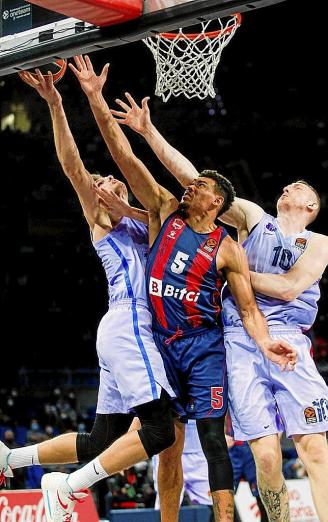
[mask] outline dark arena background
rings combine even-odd
[[[17,440],[17,428],[25,428],[28,435],[21,441],[30,443],[68,430],[89,429],[92,425],[98,380],[97,360],[95,343],[97,326],[107,307],[107,285],[101,264],[91,244],[89,231],[78,201],[56,158],[48,105],[15,74],[0,76],[1,124],[1,165],[0,220],[1,242],[0,302],[1,332],[0,435],[3,441],[5,431],[12,430]],[[216,169],[232,181],[239,196],[252,200],[274,214],[276,202],[284,186],[298,179],[304,179],[316,188],[321,198],[322,210],[310,229],[327,235],[328,209],[328,137],[327,20],[328,8],[322,2],[315,7],[304,0],[288,0],[269,7],[244,12],[241,26],[223,53],[215,78],[216,97],[194,101],[180,96],[165,103],[154,94],[156,76],[153,56],[141,41],[94,52],[90,56],[98,73],[106,62],[110,62],[109,76],[104,92],[110,106],[127,91],[138,100],[149,95],[152,120],[169,142],[187,156],[199,170]],[[58,85],[70,125],[88,171],[122,177],[110,156],[95,123],[87,101],[72,72],[68,70]],[[321,296],[318,316],[311,335],[317,367],[327,381],[328,375],[328,281],[325,274],[321,281]],[[124,127],[137,155],[141,157],[158,181],[180,196],[180,188],[139,136]],[[153,501],[151,481],[145,486],[144,471],[137,470],[133,494],[124,493],[136,505],[151,506]],[[100,515],[108,516],[103,499],[105,492],[99,492]],[[26,487],[26,476],[18,475],[16,487]]]

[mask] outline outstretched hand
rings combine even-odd
[[[264,346],[260,347],[265,356],[271,361],[279,365],[281,370],[282,371],[286,370],[290,371],[294,370],[297,359],[297,354],[294,348],[285,341],[280,339],[281,340],[275,340],[271,338],[270,341],[266,342]]]
[[[95,182],[92,189],[98,194],[101,207],[108,212],[112,214],[119,215],[127,215],[130,208],[129,204],[123,200],[113,191],[109,189],[105,189],[98,187]]]
[[[123,109],[123,111],[111,110],[112,115],[116,117],[116,121],[120,124],[127,125],[133,130],[141,134],[143,134],[151,124],[150,113],[148,105],[149,97],[146,97],[142,100],[140,108],[138,105],[130,94],[126,91],[125,95],[130,105],[123,101],[119,99],[115,100],[118,105]]]
[[[34,70],[38,78],[36,78],[31,74],[27,71],[22,71],[18,73],[22,80],[24,81],[38,92],[41,97],[46,100],[49,105],[52,106],[61,104],[61,96],[58,91],[54,85],[52,72],[48,71],[48,76],[43,76],[40,70],[38,68]]]
[[[103,68],[101,74],[97,76],[93,68],[92,62],[88,56],[76,55],[74,59],[76,67],[71,63],[68,65],[77,78],[80,84],[82,89],[88,97],[92,94],[97,93],[101,93],[104,85],[107,79],[109,67],[108,62]]]

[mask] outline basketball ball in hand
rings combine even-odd
[[[41,72],[42,76],[45,78],[49,77],[48,71],[52,72],[54,84],[58,82],[64,75],[66,71],[67,67],[67,60],[59,58],[50,63],[37,67]],[[39,79],[34,69],[28,70],[28,71],[35,79]],[[24,77],[22,77],[20,73],[18,73],[21,79],[25,82]]]

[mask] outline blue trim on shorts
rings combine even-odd
[[[132,300],[132,304],[133,326],[135,336],[144,361],[150,381],[153,398],[154,400],[159,398],[158,396],[156,384],[150,362],[141,337],[140,334],[138,322],[138,314],[136,306],[137,300],[134,296],[131,281],[129,275],[129,267],[126,259],[120,249],[109,236],[106,240],[113,249],[120,259],[125,273],[124,276],[127,289],[128,295]]]

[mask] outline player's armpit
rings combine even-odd
[[[252,285],[255,291],[271,297],[287,301],[291,301],[295,299],[313,284],[320,279],[328,263],[328,237],[320,234],[314,234],[311,238],[305,252],[299,258],[289,271],[282,275],[266,273],[262,274],[251,272],[251,277]]]

